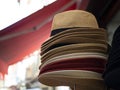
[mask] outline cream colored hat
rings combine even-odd
[[[51,50],[50,50],[41,56],[41,62],[43,62],[43,60],[50,59],[57,56],[67,54],[78,53],[83,52],[81,53],[86,52],[95,52],[102,53],[106,53],[107,49],[107,46],[103,44],[91,43],[84,43],[82,44],[73,44],[67,45],[60,47],[55,48]]]
[[[102,61],[106,62],[107,60],[107,55],[102,53],[92,52],[83,52],[79,53],[73,53],[67,54],[56,56],[50,59],[48,59],[41,63],[43,64],[40,65],[40,69],[46,65],[50,64],[51,63],[61,61],[73,59],[78,58],[82,58],[80,59],[87,58],[97,58],[102,59],[99,61]],[[96,59],[96,61],[97,61],[97,60]]]
[[[67,11],[60,13],[56,14],[53,19],[52,26],[51,30],[54,30],[62,28],[66,28],[81,27],[85,27],[94,28],[98,28],[98,24],[96,19],[94,15],[86,11],[78,10],[69,10],[71,11]]]
[[[59,45],[58,46],[63,44],[66,45],[64,44],[68,44],[72,43],[70,44],[79,43],[99,43],[107,45],[107,34],[106,30],[100,28],[100,30],[91,28],[87,29],[89,28],[73,28],[75,29],[70,29],[60,32],[57,34],[53,36],[48,40],[41,45],[41,55],[45,53],[49,50],[51,49],[49,48],[53,49],[55,45]]]

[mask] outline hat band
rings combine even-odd
[[[76,27],[72,27],[70,28],[64,28],[56,29],[51,31],[51,35],[49,36],[52,36],[61,32],[69,29],[78,28]]]

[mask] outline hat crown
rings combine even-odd
[[[67,11],[60,13],[56,14],[53,19],[52,26],[51,30],[52,28],[52,30],[64,28],[79,27],[87,27],[94,28],[98,28],[98,24],[96,19],[94,15],[88,12],[81,10],[69,10],[71,11]]]

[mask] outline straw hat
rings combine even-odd
[[[105,67],[106,61],[105,59],[93,56],[94,57],[88,57],[76,58],[66,59],[68,58],[64,59],[60,59],[57,61],[52,62],[54,61],[49,62],[51,61],[47,61],[47,64],[45,61],[45,63],[41,65],[40,69],[40,71],[41,69],[40,74],[42,73],[55,71],[62,70],[87,70],[96,72],[101,73],[103,73]]]
[[[80,10],[69,10],[71,11],[67,11],[60,13],[56,14],[53,19],[51,31],[52,29],[53,31],[57,29],[63,28],[67,28],[82,27],[97,28],[98,28],[98,25],[96,19],[94,15],[88,12]]]
[[[79,86],[80,86],[80,89],[87,90],[104,90],[105,85],[104,84],[101,73],[103,72],[107,57],[106,55],[107,51],[107,32],[103,29],[98,27],[98,25],[95,16],[88,12],[80,10],[69,10],[71,11],[67,11],[60,13],[56,14],[53,19],[51,30],[51,35],[50,39],[43,43],[41,47],[41,61],[40,72],[38,78],[40,82],[46,85],[51,86],[60,86],[64,85],[72,87],[75,83]]]
[[[54,46],[59,46],[63,45],[63,46],[68,44],[83,43],[99,43],[107,45],[107,35],[105,30],[103,29],[98,30],[96,29],[87,29],[83,28],[85,29],[77,28],[78,29],[74,28],[76,29],[69,29],[65,31],[59,33],[55,35],[48,40],[42,44],[41,49],[41,55],[45,53],[52,48],[52,49],[56,47]]]
[[[73,53],[61,55],[54,57],[50,59],[45,59],[47,60],[42,61],[42,63],[40,67],[40,69],[44,66],[48,64],[60,61],[68,60],[68,61],[72,59],[76,59],[80,60],[80,57],[82,59],[86,58],[87,59],[93,58],[96,59],[96,62],[99,58],[100,60],[101,61],[106,62],[107,60],[107,55],[103,54],[104,53],[90,52],[83,52],[81,53]]]
[[[48,51],[48,52],[42,55],[41,59],[42,61],[48,59],[52,58],[53,57],[66,54],[82,52],[95,52],[106,53],[107,49],[107,46],[103,44],[89,43],[85,43],[81,44],[72,44],[59,47],[53,49]]]
[[[80,70],[62,70],[60,71],[56,71],[44,73],[39,76],[39,80],[40,82],[49,86],[74,86],[75,83],[77,87],[78,85],[79,87],[80,88],[85,88],[85,87],[87,88],[82,90],[105,90],[105,87],[104,82],[102,78],[102,74],[90,71]]]
[[[105,29],[101,28],[97,29],[93,28],[75,28],[71,29],[66,29],[65,31],[61,32],[59,32],[59,33],[55,35],[50,37],[50,39],[49,39],[41,45],[43,46],[49,43],[49,42],[53,42],[54,39],[58,39],[62,37],[70,35],[83,34],[93,34],[102,35],[105,39],[106,41],[107,39],[107,33]],[[101,39],[103,39],[102,37]]]

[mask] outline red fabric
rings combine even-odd
[[[86,10],[87,7],[85,7],[89,5],[87,4],[91,1],[89,0],[82,0],[79,7],[77,8],[84,10]],[[78,1],[79,1],[80,0],[78,0]]]
[[[91,58],[76,58],[72,59],[62,60],[58,62],[57,61],[46,65],[41,68],[40,69],[40,74],[47,72],[50,72],[60,70],[85,70],[94,71],[99,73],[103,73],[105,67],[106,61],[105,59],[97,58],[93,58],[95,57]]]
[[[12,25],[0,31],[0,61],[3,63],[0,63],[1,69],[0,67],[0,72],[3,73],[7,73],[8,64],[9,65],[10,65],[22,60],[25,56],[33,52],[38,49],[40,49],[41,44],[48,38],[50,34],[51,22],[52,19],[55,14],[62,11],[76,9],[76,2],[69,4],[70,3],[74,1],[72,0],[57,0],[57,1],[49,5],[44,7],[44,8],[29,16]],[[36,29],[37,27],[37,31]],[[4,70],[3,68],[4,66]]]
[[[0,56],[1,60],[0,67],[1,65],[0,72],[5,73],[7,73],[8,64],[9,65],[13,64],[21,60],[27,55],[33,52],[38,49],[40,49],[41,44],[48,38],[50,34],[51,22],[53,15],[59,11],[60,12],[59,10],[70,2],[69,0],[63,0],[65,1],[58,0],[57,1],[52,4],[51,4],[48,6],[47,6],[33,14],[14,24],[9,27],[6,28],[1,31],[0,32]],[[72,5],[64,9],[63,8],[63,12],[65,10],[75,9],[76,7],[74,2]],[[35,30],[33,30],[37,27],[39,29]]]
[[[0,58],[0,72],[2,72],[2,76],[3,75],[8,73],[7,68],[8,70],[8,64],[2,60]],[[0,75],[1,75],[1,74],[0,73]]]

